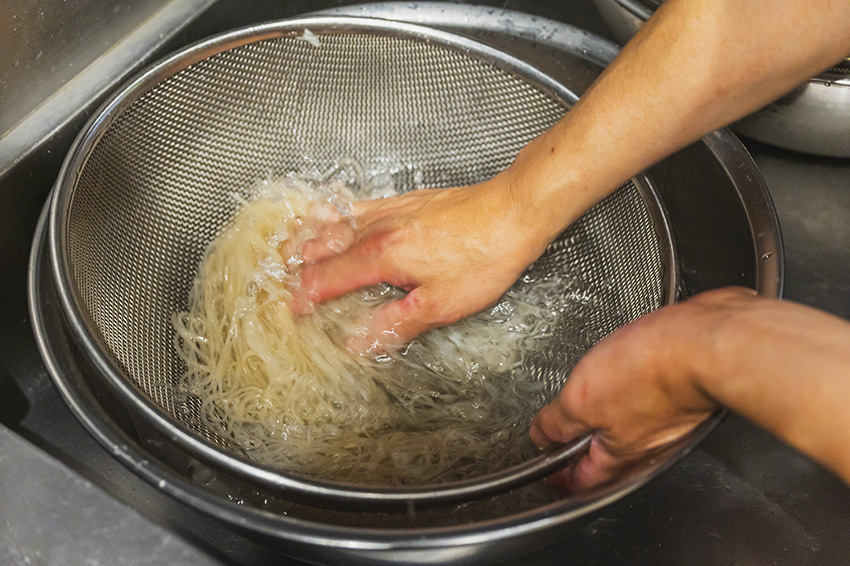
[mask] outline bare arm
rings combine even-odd
[[[419,191],[392,199],[361,204],[354,209],[359,229],[352,234],[344,223],[331,223],[318,230],[322,236],[305,249],[305,260],[314,263],[303,270],[303,311],[310,302],[319,302],[361,286],[385,281],[410,291],[406,298],[388,306],[371,321],[371,342],[404,341],[429,328],[449,323],[485,308],[499,297],[557,234],[625,180],[701,136],[760,107],[850,53],[850,1],[835,0],[668,0],[562,121],[523,150],[509,169],[481,185],[436,191]]]
[[[401,197],[361,204],[354,210],[359,229],[352,233],[345,223],[323,222],[320,237],[304,250],[309,265],[303,270],[303,302],[324,300],[363,285],[385,281],[410,291],[404,299],[385,307],[372,321],[370,345],[406,340],[429,328],[452,322],[489,306],[566,226],[625,180],[709,132],[757,109],[850,53],[850,1],[839,0],[668,0],[563,120],[524,149],[509,169],[481,185],[434,191],[417,191]],[[573,468],[562,472],[558,481],[571,490],[600,482],[691,430],[721,404],[763,426],[850,480],[850,324],[802,306],[761,298],[741,289],[710,292],[644,317],[603,341],[581,361],[556,401],[541,411],[530,432],[538,444],[567,440],[590,429],[596,432],[589,454]]]
[[[589,430],[596,431],[589,452],[576,466],[561,471],[552,479],[565,490],[577,490],[602,482],[691,430],[719,406],[725,406],[751,420],[822,463],[849,483],[850,477],[850,323],[806,306],[756,296],[751,290],[730,288],[708,292],[640,319],[602,341],[576,367],[558,399],[538,413],[531,430],[532,439],[541,445],[570,439]]]
[[[529,226],[548,225],[557,232],[631,176],[712,131],[746,115],[772,101],[850,53],[850,3],[839,0],[760,0],[743,2],[732,0],[668,0],[561,122],[527,147],[508,171],[517,201],[530,219]],[[539,222],[548,215],[550,223]],[[546,234],[552,239],[558,232]]]

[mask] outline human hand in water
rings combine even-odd
[[[512,196],[507,176],[503,174],[478,185],[445,189],[425,189],[390,198],[353,203],[353,220],[326,212],[311,220],[317,237],[305,244],[300,295],[295,303],[296,310],[308,313],[312,305],[361,287],[384,282],[406,290],[406,296],[380,308],[367,323],[366,335],[361,343],[352,344],[354,349],[366,351],[376,347],[390,347],[407,341],[426,330],[451,323],[485,309],[500,297],[544,250],[550,236],[531,227]]]

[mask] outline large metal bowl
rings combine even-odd
[[[731,126],[736,132],[753,139],[789,150],[831,157],[850,157],[850,56],[823,73],[805,82],[783,97],[742,119]],[[627,42],[660,5],[662,0],[593,0],[600,14],[609,26],[611,33],[622,43]]]
[[[41,223],[34,242],[30,272],[30,305],[35,332],[43,358],[60,393],[84,426],[114,456],[141,477],[177,499],[291,555],[322,563],[371,564],[455,564],[494,561],[530,551],[589,521],[596,510],[642,486],[686,455],[723,416],[715,415],[694,434],[651,463],[602,488],[567,497],[539,495],[539,484],[529,492],[499,497],[457,508],[442,508],[413,515],[339,512],[269,500],[269,495],[195,462],[169,457],[169,440],[139,434],[139,425],[96,376],[96,372],[74,342],[58,304],[57,291],[47,256],[45,221]],[[726,131],[718,131],[667,159],[648,172],[668,210],[682,270],[682,296],[725,285],[747,285],[768,296],[779,296],[782,285],[782,251],[776,216],[762,180],[752,160],[735,137]],[[467,23],[440,20],[439,13],[419,4],[417,11],[396,11],[394,17],[416,23],[426,18],[430,24],[487,41],[519,57],[538,58],[552,77],[579,96],[616,51],[609,42],[566,25],[520,14],[497,20],[471,12]],[[378,15],[384,7],[377,5],[372,10]],[[510,21],[510,30],[499,23]]]

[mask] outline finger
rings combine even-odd
[[[309,222],[324,223],[331,223],[338,222],[341,217],[338,208],[329,202],[325,201],[314,201],[309,204],[306,214],[306,218]]]
[[[314,305],[329,299],[337,297],[361,287],[381,283],[382,279],[378,262],[368,255],[362,246],[356,246],[342,254],[332,256],[319,263],[305,266],[301,273],[301,285],[296,289],[292,307],[295,312],[303,314],[312,312]]]
[[[542,448],[555,443],[561,443],[569,441],[591,430],[590,426],[575,418],[562,406],[558,399],[540,409],[530,425],[529,434],[531,439],[537,446]]]
[[[355,218],[357,218],[380,206],[385,205],[391,199],[376,199],[372,200],[353,201],[352,205],[352,213]]]
[[[352,227],[346,222],[334,223],[334,224],[311,227],[316,234],[316,237],[305,242],[302,252],[302,258],[307,263],[318,263],[334,255],[340,254],[348,249],[354,239],[354,233]]]
[[[415,288],[403,298],[392,302],[380,308],[368,323],[365,335],[352,338],[349,342],[349,346],[353,351],[361,353],[391,350],[395,349],[408,342],[423,332],[439,325],[434,322],[434,318],[428,310],[427,302],[422,300],[423,293],[421,288]]]
[[[578,462],[573,465],[558,471],[546,478],[546,482],[549,486],[567,493],[577,492],[606,483],[617,477],[618,473],[628,465],[624,462],[619,462],[608,454],[598,440],[594,438],[588,451]]]

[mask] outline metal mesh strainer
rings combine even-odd
[[[398,489],[320,482],[255,465],[225,439],[207,430],[192,405],[178,400],[174,391],[184,368],[173,346],[172,314],[186,308],[188,292],[204,249],[236,211],[232,192],[244,193],[262,179],[305,168],[328,169],[342,157],[356,160],[367,170],[390,171],[400,190],[470,184],[490,177],[508,165],[526,143],[557,121],[575,97],[568,90],[516,59],[465,38],[416,26],[355,18],[315,18],[274,24],[222,36],[193,47],[151,68],[111,100],[76,143],[57,183],[51,215],[51,250],[58,289],[73,331],[108,382],[133,413],[194,456],[259,483],[303,495],[334,500],[435,502],[475,497],[540,477],[580,454],[584,442],[554,451],[513,469],[459,483]],[[564,347],[537,356],[531,369],[552,396],[559,389],[577,358],[595,341],[629,321],[673,299],[676,284],[673,251],[659,203],[645,178],[636,178],[592,210],[557,240],[531,270],[581,275],[586,310],[555,331]]]

